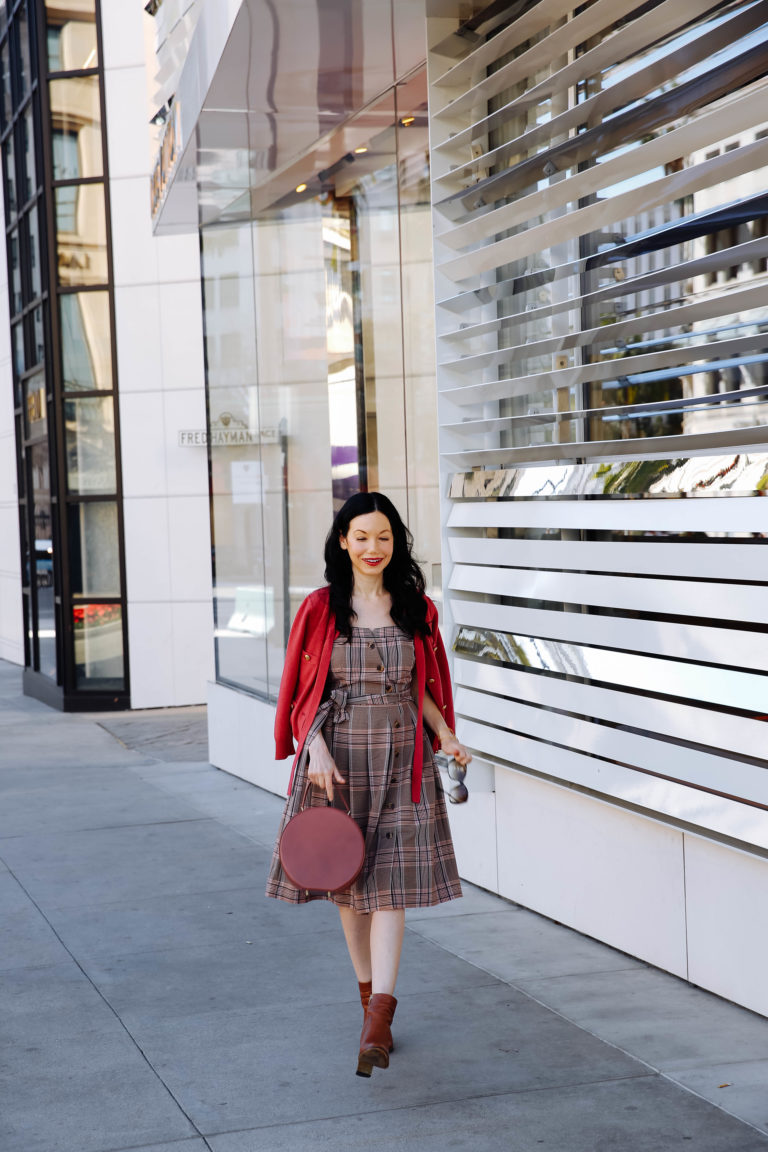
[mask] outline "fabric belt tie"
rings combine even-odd
[[[322,704],[318,712],[323,715],[323,723],[330,712],[333,725],[349,720],[348,705],[366,704],[371,706],[410,702],[415,706],[410,689],[406,689],[389,693],[373,694],[351,697],[347,688],[337,686],[331,691],[330,695]]]

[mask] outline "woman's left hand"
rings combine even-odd
[[[460,765],[465,766],[471,762],[472,756],[468,751],[459,741],[454,734],[449,731],[440,738],[440,749],[446,755],[451,757]]]

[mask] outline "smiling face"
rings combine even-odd
[[[350,521],[347,535],[340,537],[340,547],[348,552],[354,572],[367,576],[374,575],[382,572],[392,558],[394,547],[393,533],[388,518],[378,510],[355,517]]]

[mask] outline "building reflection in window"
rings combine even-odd
[[[425,78],[423,73],[371,107],[304,162],[278,192],[258,192],[262,204],[253,220],[202,229],[212,481],[218,678],[272,698],[277,693],[289,624],[303,595],[323,582],[323,544],[334,510],[359,487],[387,491],[408,521],[433,594],[440,559],[437,440],[424,430],[436,428],[431,245]],[[224,417],[245,439],[225,438]]]

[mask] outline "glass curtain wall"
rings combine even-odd
[[[426,81],[423,73],[384,96],[356,125],[356,145],[318,174],[308,162],[306,179],[276,194],[252,220],[202,229],[215,570],[217,678],[271,699],[277,695],[289,625],[303,596],[323,582],[323,546],[334,512],[352,492],[362,489],[386,491],[408,520],[432,595],[440,596],[440,545]]]
[[[27,648],[27,689],[67,708],[126,704],[125,636],[107,196],[97,0],[24,0],[4,6],[0,19],[2,79],[1,123],[11,304]]]

